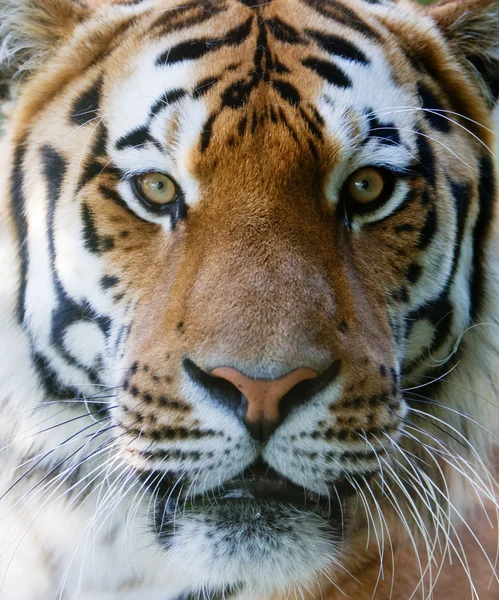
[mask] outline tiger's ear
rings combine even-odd
[[[83,20],[89,9],[78,0],[0,0],[0,79],[6,80],[16,72],[36,70],[58,47],[62,43],[71,36],[76,25]]]
[[[443,0],[430,6],[426,9],[430,15],[436,22],[454,54],[464,67],[476,85],[489,105],[493,106],[499,100],[499,0]]]

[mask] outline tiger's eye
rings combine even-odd
[[[378,169],[371,167],[367,167],[359,170],[352,174],[348,180],[346,188],[349,195],[353,200],[362,204],[369,204],[379,199],[385,187],[385,182],[382,174]]]
[[[168,204],[175,200],[177,196],[177,190],[174,182],[164,174],[154,172],[150,172],[139,176],[137,179],[138,186],[142,196],[149,202],[159,208],[160,207]]]

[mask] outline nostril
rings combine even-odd
[[[192,360],[185,358],[183,361],[183,367],[186,372],[193,381],[208,392],[211,398],[219,402],[234,412],[240,420],[244,420],[247,410],[247,400],[243,394],[233,384],[226,380],[208,373],[196,365]]]
[[[193,381],[208,392],[210,397],[229,409],[243,422],[253,438],[265,442],[292,410],[307,401],[327,387],[340,372],[340,360],[333,362],[326,370],[319,374],[313,369],[305,367],[298,368],[277,379],[269,380],[249,378],[233,367],[217,367],[208,374],[187,357],[183,362],[184,369]]]
[[[341,360],[336,360],[318,376],[312,379],[303,380],[296,384],[282,399],[279,406],[281,420],[284,420],[294,409],[308,401],[328,387],[338,375],[340,370],[341,364]]]

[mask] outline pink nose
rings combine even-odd
[[[245,420],[247,425],[266,424],[277,424],[279,420],[279,404],[282,398],[299,383],[304,380],[316,378],[318,374],[313,368],[298,368],[278,379],[273,380],[251,379],[232,367],[217,367],[210,374],[214,376],[225,379],[234,385],[246,397],[248,405]]]

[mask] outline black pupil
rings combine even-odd
[[[367,190],[369,186],[369,181],[366,179],[359,182],[360,186],[363,190]]]
[[[165,186],[164,187],[164,182],[160,181],[158,181],[156,185],[157,185],[157,189],[160,191],[162,191]]]

